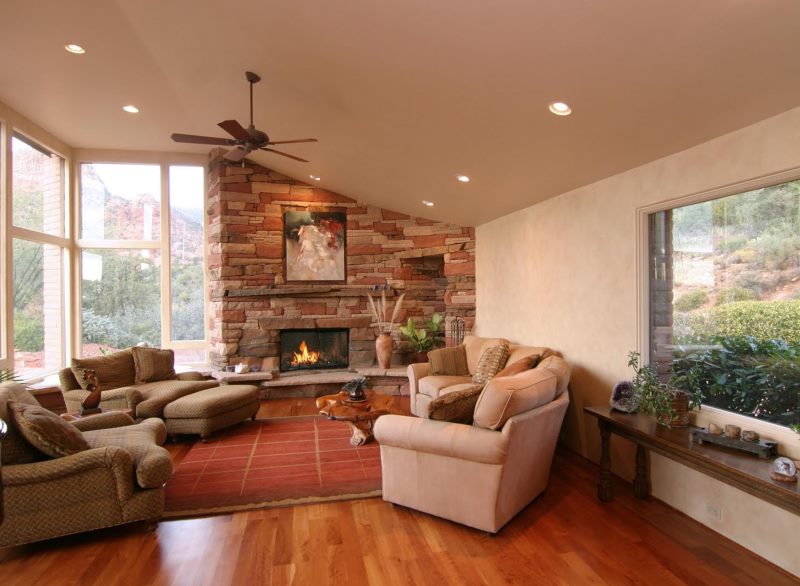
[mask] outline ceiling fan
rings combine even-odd
[[[309,162],[299,157],[267,147],[280,144],[318,142],[315,138],[300,139],[277,141],[272,141],[266,133],[255,128],[253,122],[253,85],[261,80],[260,76],[248,70],[245,74],[247,80],[250,84],[250,125],[245,129],[237,120],[226,120],[217,124],[234,138],[221,138],[175,133],[171,135],[173,141],[185,143],[231,146],[235,147],[224,155],[225,159],[236,162],[242,160],[251,152],[255,150],[262,150],[275,153],[302,162]]]

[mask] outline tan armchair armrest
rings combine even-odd
[[[70,422],[81,431],[88,431],[100,429],[104,429],[132,425],[136,423],[134,419],[126,413],[120,412],[104,412]]]
[[[505,461],[509,439],[499,432],[467,425],[398,415],[384,415],[375,422],[374,432],[375,438],[382,445],[396,447],[490,464],[501,464]]]
[[[430,363],[426,362],[424,363],[417,363],[409,364],[407,368],[407,374],[409,381],[409,388],[411,403],[413,405],[415,401],[415,396],[419,391],[418,383],[420,379],[428,375],[430,371]]]
[[[105,447],[87,450],[76,454],[59,458],[31,463],[4,466],[2,470],[3,482],[6,487],[23,486],[40,483],[57,481],[66,477],[97,469],[108,469],[110,473],[114,475],[120,502],[125,502],[130,498],[133,488],[133,463],[131,455],[121,447]]]

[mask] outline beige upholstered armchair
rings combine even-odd
[[[164,504],[164,485],[171,475],[172,469],[168,452],[159,446],[166,438],[164,423],[158,419],[149,419],[137,424],[127,415],[120,413],[105,413],[74,422],[90,448],[71,455],[54,458],[47,457],[27,442],[16,427],[8,407],[9,400],[21,404],[38,405],[35,398],[20,384],[6,382],[0,384],[0,418],[8,423],[8,432],[2,443],[2,476],[5,520],[0,527],[0,547],[15,545],[142,520],[155,520],[161,517]]]
[[[551,354],[536,367],[514,375],[492,379],[484,388],[475,407],[473,425],[406,416],[386,415],[377,420],[373,434],[381,446],[384,500],[409,507],[492,533],[496,532],[546,488],[558,436],[569,401],[568,392],[569,368],[562,358]]]

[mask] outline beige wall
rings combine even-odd
[[[519,343],[550,346],[561,350],[573,367],[572,402],[565,422],[564,439],[570,447],[597,461],[600,454],[596,422],[581,415],[583,405],[606,404],[613,384],[630,376],[625,363],[627,352],[641,347],[637,260],[637,209],[647,206],[793,168],[800,168],[800,107],[709,142],[565,194],[477,227],[477,334],[487,336],[502,336]],[[800,575],[800,558],[796,555],[800,518],[685,467],[653,455],[652,476],[654,495],[793,573]],[[613,442],[614,471],[629,478],[633,471],[631,446],[622,440]],[[716,520],[707,510],[712,505],[722,508],[722,521]]]

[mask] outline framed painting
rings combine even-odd
[[[347,220],[345,211],[337,210],[284,210],[283,215],[284,262],[285,277],[287,282],[346,282],[346,232]]]

